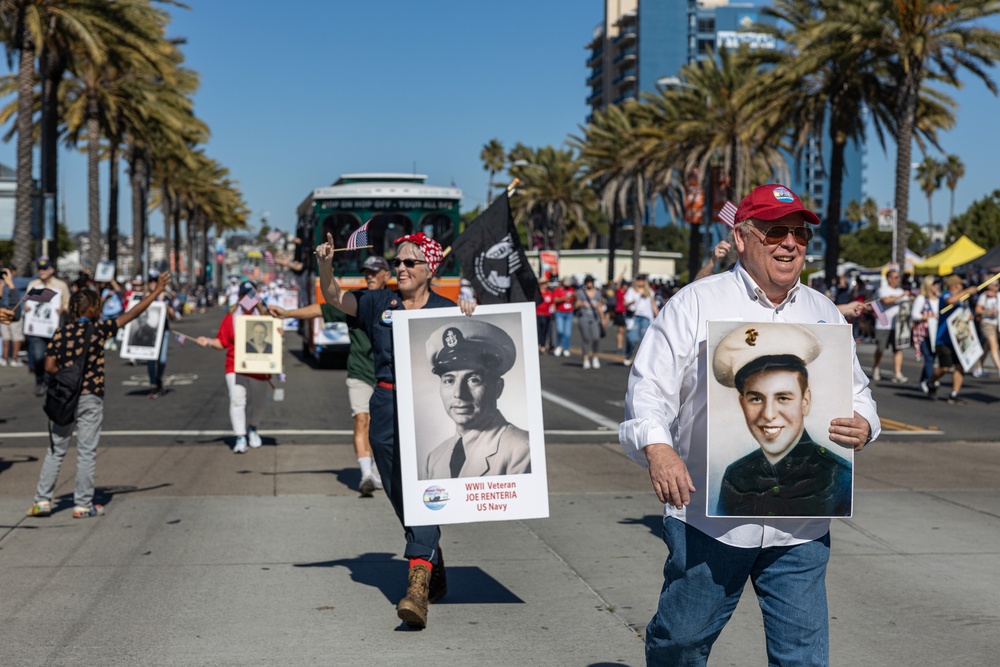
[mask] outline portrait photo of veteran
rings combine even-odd
[[[758,448],[726,466],[714,513],[709,499],[709,515],[751,517],[850,517],[852,498],[852,463],[811,439],[804,424],[813,405],[808,367],[820,354],[823,345],[815,333],[800,325],[776,323],[749,323],[737,327],[723,338],[715,349],[712,367],[714,376],[720,384],[736,390],[742,417]],[[712,441],[709,452],[709,467],[713,467],[716,452]]]
[[[693,281],[668,300],[648,330],[631,366],[619,438],[625,454],[648,471],[651,486],[664,507],[662,537],[668,554],[656,611],[645,631],[646,658],[649,665],[706,664],[715,643],[737,607],[747,581],[752,582],[762,615],[769,664],[829,665],[829,617],[825,579],[830,553],[830,518],[757,518],[713,517],[708,515],[708,383],[713,381],[707,340],[709,320],[719,317],[746,322],[846,323],[833,301],[801,281],[806,249],[821,221],[788,187],[776,183],[753,188],[742,200],[735,215],[734,242],[738,260],[730,270]],[[853,415],[837,416],[824,425],[831,442],[860,451],[880,434],[880,420],[852,338],[850,396]]]
[[[257,321],[247,322],[247,339],[245,347],[246,354],[269,354],[273,351],[271,343],[268,342],[269,334],[269,327],[265,322]]]
[[[455,433],[433,449],[420,469],[419,479],[435,479],[531,473],[529,436],[526,431],[509,423],[497,406],[505,385],[503,377],[514,365],[516,358],[516,347],[510,336],[498,326],[476,320],[452,321],[434,331],[427,340],[426,351],[432,371],[439,378],[439,393],[446,412],[455,425]]]

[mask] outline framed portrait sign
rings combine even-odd
[[[164,302],[154,301],[147,309],[136,318],[127,324],[124,330],[122,345],[120,354],[121,358],[142,361],[157,360],[160,356],[160,347],[163,343],[163,339],[167,316],[167,307]]]
[[[969,372],[983,355],[983,349],[975,328],[974,317],[972,310],[966,307],[957,307],[947,316],[946,323],[952,343],[964,371]]]
[[[278,374],[282,372],[282,337],[278,332],[280,320],[267,316],[234,316],[235,340],[234,360],[236,372],[248,374]]]
[[[899,304],[895,326],[895,343],[896,349],[904,349],[912,347],[912,333],[913,329],[912,312],[912,307],[913,301],[910,299],[905,299],[898,302]]]
[[[404,513],[407,525],[431,525],[548,517],[548,495],[534,303],[479,306],[472,317],[462,315],[458,308],[392,311]]]
[[[851,325],[841,324],[809,324],[709,321],[708,326],[708,384],[707,515],[714,517],[850,517],[853,510],[853,450],[828,440],[830,420],[853,415],[853,354]]]
[[[55,331],[60,325],[60,317],[59,310],[61,303],[61,293],[57,290],[50,290],[56,294],[47,302],[39,302],[26,299],[23,306],[23,334],[43,338],[52,338]]]

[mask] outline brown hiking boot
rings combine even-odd
[[[435,603],[446,595],[447,591],[447,580],[444,560],[443,559],[443,553],[440,546],[438,546],[438,562],[434,566],[431,572],[429,586],[428,599],[430,603]]]
[[[425,564],[417,564],[409,569],[407,595],[397,604],[397,614],[399,618],[406,622],[409,627],[420,629],[426,627],[427,622],[429,581],[431,577],[430,569]]]

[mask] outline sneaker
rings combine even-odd
[[[967,402],[965,400],[960,398],[957,393],[951,392],[946,402],[953,405],[964,404]]]
[[[972,371],[972,376],[976,378],[984,378],[988,377],[988,373],[982,369],[976,369]]]
[[[907,382],[908,378],[901,374],[897,374],[892,377],[892,382],[898,384],[903,384]]]
[[[40,517],[49,517],[51,514],[51,503],[48,501],[37,501],[27,512],[27,516]]]
[[[583,369],[591,369],[591,362],[589,358],[585,358],[583,362]]]
[[[86,518],[105,515],[105,511],[103,505],[95,504],[90,507],[83,507],[79,506],[75,507],[72,514],[73,518]]]
[[[920,380],[920,388],[922,392],[926,395],[930,395],[931,391],[929,386],[926,380]]]
[[[632,359],[626,359],[622,362],[625,367],[629,367],[632,365],[633,361]]]
[[[595,356],[592,361],[592,368],[597,369],[599,369],[601,366],[599,359]]]
[[[871,376],[873,381],[880,381],[881,379],[881,375],[880,368],[874,368]]]
[[[237,454],[241,454],[246,453],[247,449],[247,438],[244,436],[238,436],[234,447],[233,452]]]
[[[258,448],[262,446],[262,441],[256,428],[250,428],[248,435],[248,443],[250,448]]]
[[[569,349],[567,348],[568,349],[564,349],[562,354],[563,354],[564,357],[571,357],[571,353]]]
[[[0,358],[0,367],[6,367],[10,364],[8,364],[8,360],[5,358]]]
[[[374,479],[371,475],[367,475],[362,478],[359,489],[361,497],[367,498],[372,497],[375,489],[375,484]]]
[[[21,368],[25,366],[24,362],[23,362],[18,359],[13,359],[8,361],[8,366],[14,368]]]
[[[36,384],[35,389],[35,397],[41,397],[46,395],[46,386],[43,384]]]
[[[554,356],[558,357],[562,355],[563,350],[561,346],[558,346],[554,349],[553,354]]]
[[[162,396],[162,393],[156,390],[152,390],[148,395],[147,398],[150,399],[156,399]]]

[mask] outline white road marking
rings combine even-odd
[[[181,436],[195,437],[224,436],[232,435],[232,430],[188,430],[184,431],[162,430],[124,430],[122,431],[102,431],[101,437]],[[272,430],[268,429],[261,432],[263,436],[319,435],[353,436],[353,430],[318,430],[298,429]],[[593,430],[546,430],[545,435],[550,436],[607,436],[611,432],[607,429],[600,428]],[[0,441],[9,438],[15,439],[40,438],[48,438],[48,432],[21,432],[0,434]],[[613,432],[617,434],[617,424]]]
[[[589,420],[597,425],[613,431],[617,433],[620,424],[596,412],[543,389],[541,395],[545,399],[569,410]]]

